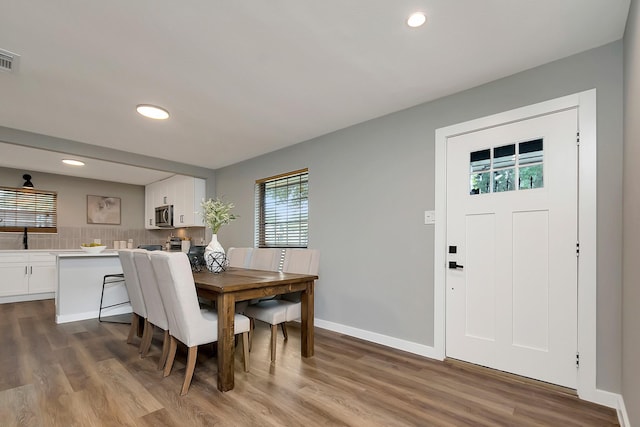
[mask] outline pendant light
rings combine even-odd
[[[31,181],[32,176],[28,174],[24,174],[23,177],[23,178],[25,181],[23,185],[21,186],[24,188],[33,188],[34,186],[32,182]]]

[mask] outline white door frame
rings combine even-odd
[[[579,164],[578,171],[578,219],[580,250],[578,266],[578,347],[580,366],[577,376],[577,392],[582,399],[614,407],[618,402],[611,402],[611,394],[596,389],[596,327],[597,283],[596,194],[597,182],[596,165],[597,161],[596,146],[596,88],[583,92],[438,129],[435,134],[435,222],[434,307],[434,352],[442,361],[446,355],[445,328],[446,244],[447,215],[446,208],[446,188],[447,138],[500,125],[577,107],[580,138]]]

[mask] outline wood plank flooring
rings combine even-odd
[[[300,358],[300,331],[296,324],[289,324],[289,339],[286,343],[279,333],[276,363],[269,362],[269,329],[258,322],[251,354],[250,373],[243,372],[240,345],[236,353],[235,390],[221,394],[216,387],[216,359],[211,345],[200,349],[191,388],[185,397],[179,395],[184,373],[185,351],[178,353],[172,374],[164,380],[157,366],[161,351],[161,334],[156,334],[148,357],[140,359],[136,346],[125,344],[129,325],[102,323],[94,320],[58,325],[54,323],[54,302],[48,300],[0,305],[0,426],[302,426],[618,426],[615,410],[585,402],[563,390],[480,369],[468,368],[462,364],[435,361],[319,329],[315,338],[315,358]]]

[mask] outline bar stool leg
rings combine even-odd
[[[99,322],[116,323],[122,323],[127,324],[131,322],[114,321],[110,320],[103,320],[102,314],[103,309],[114,307],[127,304],[131,301],[129,300],[106,306],[103,306],[105,289],[107,285],[116,284],[125,284],[124,274],[121,273],[117,274],[108,274],[103,277],[103,280],[101,296],[99,310],[99,314],[98,318]]]

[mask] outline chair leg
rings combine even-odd
[[[187,394],[192,378],[194,371],[196,361],[197,357],[198,346],[188,347],[187,361],[184,380],[180,395],[183,396]]]
[[[146,357],[149,351],[153,336],[154,329],[154,325],[150,323],[146,318],[144,321],[144,327],[143,336],[141,341],[140,348],[141,358]]]
[[[141,339],[144,333],[144,329],[145,323],[140,321],[138,324],[137,332],[137,336]],[[139,316],[141,320],[143,318]]]
[[[165,364],[163,373],[163,377],[167,377],[171,372],[174,361],[177,348],[177,340],[172,336],[170,336],[170,341],[168,353],[167,360]]]
[[[162,353],[158,363],[158,368],[156,369],[160,370],[163,369],[166,363],[169,350],[169,346],[170,340],[169,331],[165,329],[163,336],[163,340]]]
[[[244,332],[243,334],[242,332],[243,348],[243,352],[244,368],[245,372],[249,372],[249,332]]]
[[[254,318],[250,318],[250,322],[249,339],[249,351],[251,351],[252,345],[253,337],[255,326],[255,320]]]
[[[280,324],[284,337],[285,340],[288,340],[288,335],[286,325],[286,323],[284,322]]]
[[[277,329],[277,325],[271,325],[271,361],[274,362],[276,358],[276,351]]]
[[[130,328],[127,340],[127,344],[131,344],[133,342],[133,338],[137,331],[140,317],[135,313],[132,314],[132,319]]]

